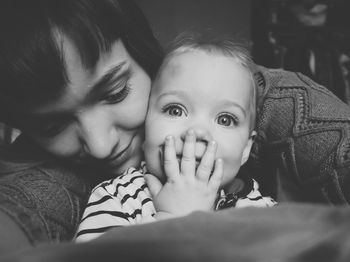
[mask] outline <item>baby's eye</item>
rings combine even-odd
[[[237,118],[229,114],[224,114],[220,115],[217,119],[217,123],[220,125],[228,127],[235,126],[239,123],[238,122]]]
[[[180,105],[174,104],[166,106],[162,110],[162,112],[167,114],[172,117],[181,117],[185,115],[186,117],[186,111],[184,107]]]

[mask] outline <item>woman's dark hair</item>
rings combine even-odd
[[[57,98],[62,92],[69,81],[66,70],[59,38],[63,36],[68,37],[73,42],[79,53],[84,67],[91,69],[95,67],[101,53],[108,52],[115,41],[120,39],[133,59],[153,78],[161,62],[162,56],[161,48],[141,10],[130,0],[0,0],[0,7],[0,120],[16,126],[16,114],[21,115],[21,112],[26,110],[32,106]]]

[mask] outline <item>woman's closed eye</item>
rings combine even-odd
[[[224,114],[219,115],[216,120],[217,124],[218,124],[225,127],[233,127],[238,125],[238,121],[237,117],[231,114],[227,113],[222,113]]]
[[[171,117],[182,117],[187,116],[187,112],[185,107],[179,104],[171,104],[164,106],[162,109],[162,113],[164,113]]]
[[[129,87],[128,82],[124,82],[123,85],[122,89],[120,89],[120,85],[117,85],[117,86],[113,88],[102,97],[102,100],[106,102],[108,104],[115,104],[120,102],[124,100],[129,94],[131,90],[130,85]]]

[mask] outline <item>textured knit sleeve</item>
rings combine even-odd
[[[98,237],[111,228],[130,225],[139,224],[152,221],[155,213],[153,202],[142,172],[133,168],[129,168],[123,175],[114,179],[107,181],[101,183],[93,189],[78,229],[76,236],[76,242],[83,242],[91,240]]]
[[[4,212],[23,230],[29,241],[33,246],[43,243],[54,243],[71,240],[73,237],[82,213],[89,191],[87,183],[70,170],[63,168],[51,163],[39,165],[23,169],[19,168],[15,171],[8,174],[3,174],[0,178],[0,210]]]
[[[278,69],[263,69],[257,75],[260,96],[259,113],[257,121],[257,134],[252,151],[253,160],[250,164],[250,168],[254,169],[254,176],[261,185],[261,191],[273,196],[280,202],[291,201],[334,204],[341,205],[350,203],[350,107],[334,95],[326,88],[316,83],[309,78],[299,73],[289,72]]]

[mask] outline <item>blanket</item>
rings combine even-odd
[[[322,261],[350,261],[350,207],[332,207],[319,205],[297,204],[282,204],[276,207],[268,208],[254,208],[230,209],[217,212],[196,212],[188,216],[140,225],[116,228],[94,241],[79,244],[69,243],[63,243],[56,245],[46,245],[29,250],[3,257],[1,261],[11,262],[18,261],[35,262],[48,261],[52,262],[101,261],[198,261],[202,262],[213,261],[257,261],[261,262]]]

